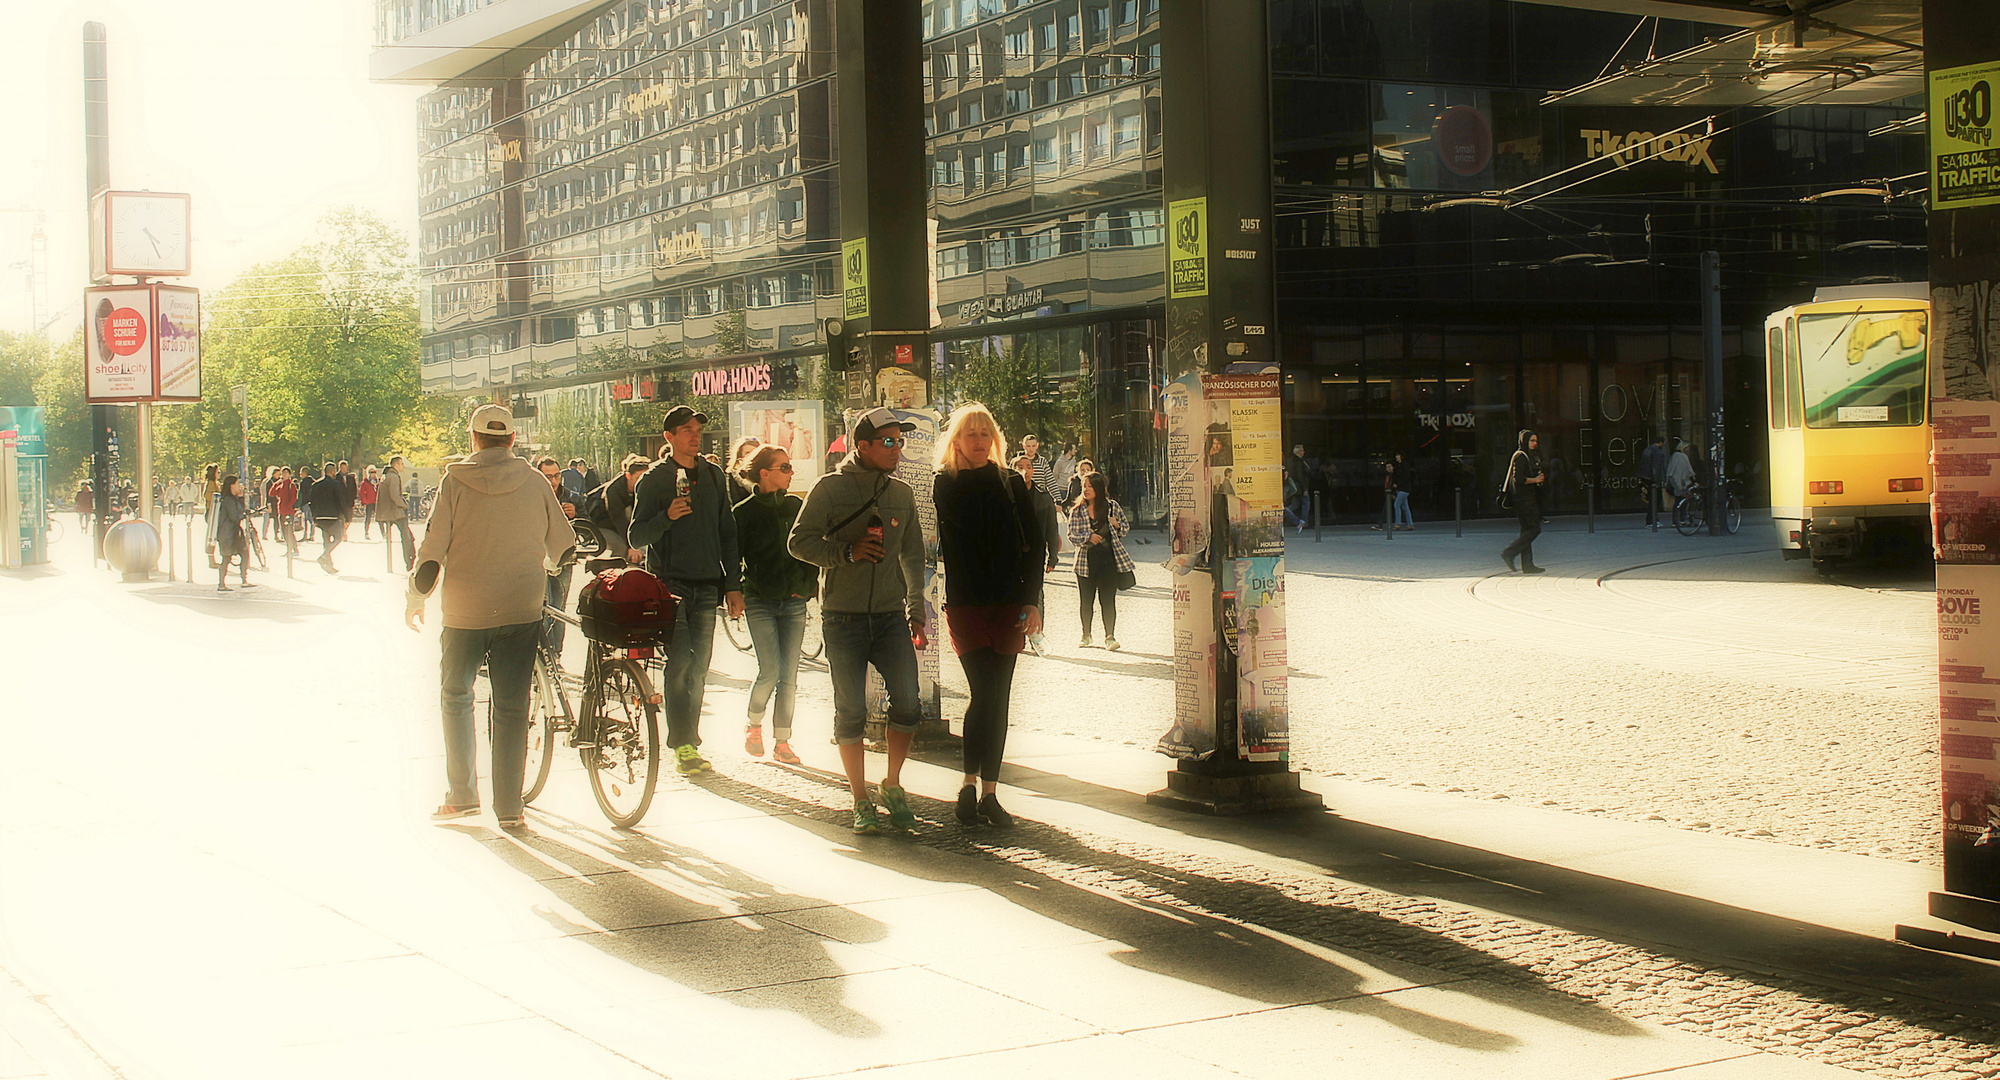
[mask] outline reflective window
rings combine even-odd
[[[1840,314],[1803,314],[1797,319],[1806,426],[1813,428],[1865,426],[1913,426],[1926,422],[1926,373],[1927,313],[1921,310]]]

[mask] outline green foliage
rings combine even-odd
[[[39,335],[24,335],[0,332],[0,407],[42,404],[35,399],[36,383],[48,365],[51,350],[47,341]]]
[[[203,463],[239,456],[245,420],[231,403],[230,387],[247,385],[250,455],[254,464],[348,459],[358,464],[386,460],[400,436],[425,440],[427,454],[444,453],[446,419],[420,392],[418,366],[419,324],[409,242],[379,219],[359,211],[343,209],[322,220],[319,238],[284,258],[255,266],[205,302],[203,400],[198,404],[160,407],[156,444],[161,471],[197,473]]]
[[[644,436],[658,432],[659,411],[642,407],[614,404],[608,409],[580,406],[573,397],[561,396],[543,406],[533,429],[537,440],[546,445],[548,454],[564,462],[577,456],[604,470],[614,470],[625,454],[642,451]]]

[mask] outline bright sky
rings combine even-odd
[[[416,218],[416,87],[370,84],[366,74],[372,38],[373,0],[0,0],[0,100],[7,102],[7,146],[0,160],[0,329],[23,332],[32,326],[27,271],[36,212],[46,214],[48,305],[41,318],[59,318],[50,335],[66,335],[77,325],[87,273],[87,206],[83,177],[82,34],[85,21],[105,23],[108,38],[112,187],[191,194],[193,285],[215,292],[252,264],[283,255],[311,237],[314,222],[328,209],[350,204],[375,212],[414,237]]]

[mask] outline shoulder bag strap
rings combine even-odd
[[[886,487],[889,478],[888,474],[884,473],[870,497],[861,507],[840,522],[828,528],[825,535],[830,537],[848,525],[875,506]]]

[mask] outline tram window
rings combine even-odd
[[[1786,325],[1786,345],[1785,349],[1786,371],[1787,428],[1797,428],[1802,425],[1802,407],[1801,382],[1796,319],[1788,319]]]
[[[1805,315],[1798,317],[1797,343],[1803,376],[1805,419],[1808,427],[1825,428],[1864,425],[1914,426],[1925,422],[1927,365],[1927,314],[1920,310],[1857,312]]]
[[[1770,330],[1767,351],[1767,362],[1769,391],[1768,406],[1770,427],[1775,430],[1785,429],[1785,403],[1786,399],[1785,378],[1784,337],[1782,328],[1774,327]]]

